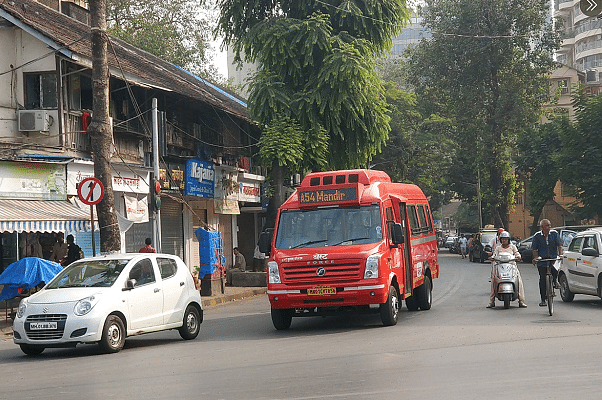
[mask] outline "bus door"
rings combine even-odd
[[[390,245],[393,239],[392,236],[392,227],[395,222],[394,212],[391,204],[387,202],[383,206],[385,211],[387,239],[389,247],[389,261],[390,267],[398,276],[401,274],[400,269],[402,268],[403,262],[401,251],[401,249],[396,246],[392,247]]]
[[[410,249],[410,242],[411,238],[407,221],[406,203],[398,199],[394,199],[394,204],[397,203],[398,205],[394,207],[395,210],[399,210],[399,220],[402,226],[402,229],[404,241],[402,247],[404,270],[404,291],[406,296],[412,295],[412,267]]]

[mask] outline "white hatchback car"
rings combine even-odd
[[[117,254],[83,259],[73,263],[61,271],[40,291],[21,301],[13,326],[14,343],[19,344],[23,352],[29,355],[38,355],[47,347],[68,347],[83,343],[97,342],[104,351],[111,353],[121,351],[127,336],[178,328],[181,337],[188,340],[196,338],[203,320],[203,313],[200,292],[196,289],[189,269],[178,256],[163,254],[132,253],[128,254]]]
[[[587,294],[602,297],[602,257],[600,257],[600,252],[602,248],[602,227],[598,227],[576,233],[562,257],[562,265],[559,271],[559,282],[561,287],[560,292],[563,301],[568,302],[572,301],[575,294]]]

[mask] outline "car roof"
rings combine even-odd
[[[595,227],[582,231],[578,232],[575,236],[583,236],[588,234],[597,233],[598,233],[602,234],[602,227],[598,226],[599,227]]]
[[[111,253],[103,254],[93,257],[86,257],[85,260],[111,260],[120,259],[131,260],[138,257],[142,258],[143,257],[147,257],[154,258],[158,257],[173,258],[179,258],[171,254],[157,253],[122,253],[116,252],[118,253]]]

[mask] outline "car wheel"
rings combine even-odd
[[[418,294],[417,298],[420,309],[425,310],[430,310],[432,303],[432,284],[431,279],[427,276],[425,276],[423,284],[417,288],[417,294]]]
[[[104,326],[101,339],[99,343],[102,350],[107,353],[114,353],[118,352],[123,348],[125,341],[126,333],[123,321],[117,315],[109,315],[106,320]]]
[[[395,286],[391,285],[389,289],[389,294],[386,303],[380,304],[380,313],[382,322],[384,326],[389,326],[396,325],[398,320],[399,308],[399,299],[397,291]]]
[[[566,276],[567,275],[561,274],[558,278],[560,285],[560,293],[561,297],[564,302],[569,302],[573,301],[574,297],[574,293],[570,290]]]
[[[20,344],[21,349],[26,355],[33,356],[41,354],[45,349],[45,347],[33,345],[24,344]]]
[[[277,309],[271,308],[271,314],[272,320],[274,327],[278,330],[286,330],[290,328],[292,321],[293,313],[293,309]]]
[[[201,322],[199,310],[193,305],[188,305],[185,312],[183,320],[183,325],[178,329],[181,337],[186,340],[190,340],[195,339],[198,335],[200,330],[200,326]]]

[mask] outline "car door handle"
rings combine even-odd
[[[160,291],[160,288],[155,288],[154,291],[154,293],[156,293]]]
[[[575,258],[580,261],[582,259],[580,258]]]
[[[180,282],[180,286],[184,286],[185,284],[185,282]]]

